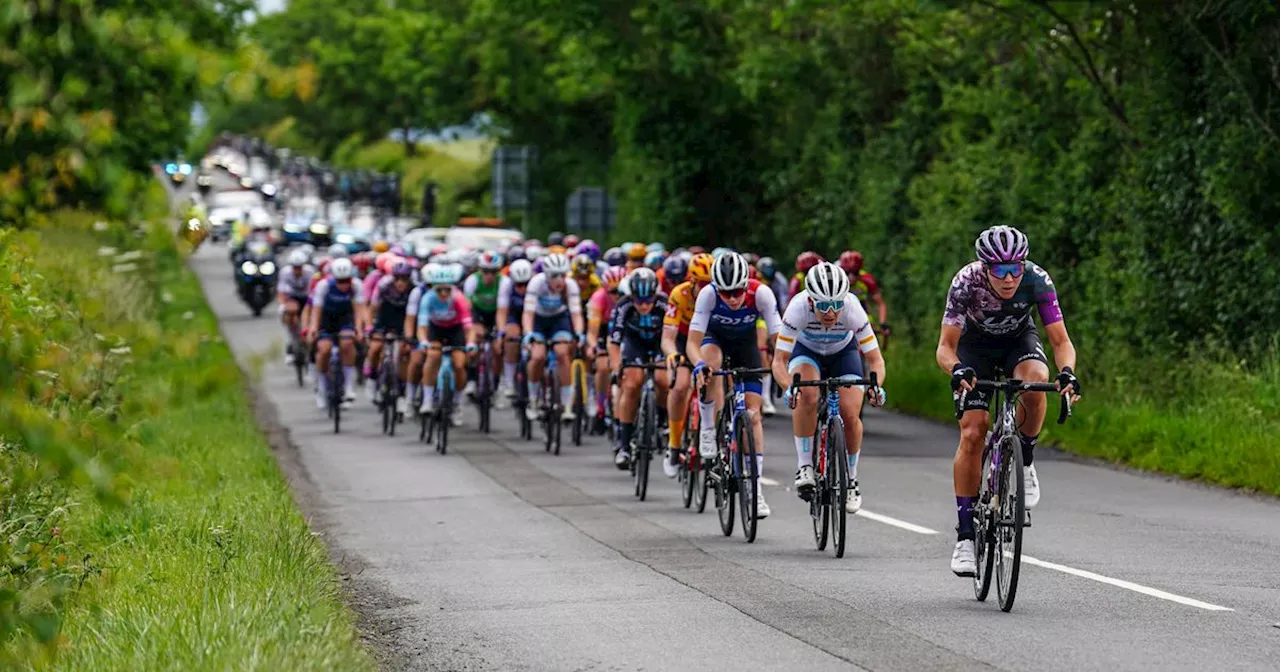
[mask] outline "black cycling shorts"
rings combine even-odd
[[[722,368],[758,368],[762,366],[761,352],[758,348],[754,330],[749,337],[731,338],[711,332],[704,334],[702,346],[714,345],[720,348],[723,354]],[[742,377],[747,393],[762,394],[761,374],[747,374]]]
[[[472,314],[474,321],[478,324],[482,325],[488,333],[493,332],[496,322],[496,311],[486,311],[478,309],[473,309]]]
[[[627,334],[622,337],[620,345],[621,349],[621,360],[625,363],[631,363],[637,360],[647,363],[662,357],[660,338],[649,341]]]
[[[466,334],[463,328],[460,324],[446,327],[438,326],[433,323],[429,323],[428,328],[428,341],[432,343],[440,342],[443,347],[462,347],[466,345]]]
[[[1011,376],[1017,365],[1024,361],[1035,360],[1048,364],[1046,355],[1037,330],[1033,328],[1026,330],[1020,334],[1008,337],[972,336],[967,332],[961,336],[957,348],[957,355],[963,365],[973,368],[978,378],[991,380]],[[964,411],[989,409],[991,392],[974,390],[967,394],[964,406]]]

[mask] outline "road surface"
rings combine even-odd
[[[1026,538],[1024,568],[1013,613],[974,600],[970,581],[948,571],[955,521],[950,472],[955,428],[883,412],[869,411],[860,476],[867,512],[850,520],[850,545],[843,560],[814,549],[806,506],[788,489],[796,463],[786,415],[766,420],[766,498],[773,509],[754,544],[720,534],[713,504],[701,516],[681,507],[677,483],[664,478],[657,463],[647,502],[635,501],[630,475],[614,469],[605,441],[596,437],[555,457],[518,438],[511,411],[496,412],[491,436],[478,435],[470,408],[445,457],[409,436],[383,437],[376,413],[363,395],[336,437],[310,391],[299,388],[280,357],[284,334],[271,314],[254,320],[236,298],[224,247],[207,245],[191,260],[232,349],[247,368],[267,352],[259,386],[289,435],[315,500],[312,509],[337,557],[363,568],[351,584],[366,627],[393,652],[392,667],[441,670],[674,670],[741,667],[753,670],[1280,670],[1280,506],[1276,501],[1083,463],[1042,448],[1036,455],[1044,494]]]

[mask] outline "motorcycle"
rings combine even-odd
[[[277,280],[277,270],[270,244],[263,241],[253,241],[239,257],[239,262],[236,268],[236,281],[239,298],[249,306],[255,317],[260,317],[264,309],[276,296]]]

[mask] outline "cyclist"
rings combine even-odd
[[[404,340],[412,349],[410,353],[407,373],[406,398],[411,402],[416,398],[420,388],[423,365],[426,357],[426,351],[419,347],[417,335],[418,310],[424,293],[431,291],[427,280],[438,264],[427,262],[419,270],[417,282],[409,295],[404,326]],[[410,411],[416,415],[420,406],[415,404],[410,406]]]
[[[451,354],[454,373],[453,414],[449,420],[454,427],[461,425],[461,395],[466,383],[466,354],[475,351],[473,324],[469,303],[456,286],[462,279],[461,267],[457,265],[442,265],[429,270],[428,281],[431,290],[423,293],[417,313],[418,348],[427,350],[422,377],[423,400],[419,410],[420,414],[430,412],[435,402],[435,383],[443,355],[442,347],[465,347],[466,352],[455,350]]]
[[[611,360],[618,362],[650,362],[661,354],[662,326],[667,307],[665,296],[660,293],[656,275],[651,269],[641,268],[630,274],[631,295],[619,301],[611,318],[608,348]],[[640,389],[645,379],[644,371],[637,369],[621,370],[620,381],[621,389],[615,411],[619,426],[615,459],[615,465],[620,469],[626,469],[630,462],[630,444],[635,428],[635,420],[640,399]],[[669,378],[664,370],[654,377],[658,389],[656,403],[659,410],[665,410]],[[674,477],[674,469],[667,475]]]
[[[789,302],[789,284],[787,278],[779,272],[775,260],[771,257],[761,257],[756,266],[761,281],[768,285],[774,292],[780,307],[780,311],[784,311]]]
[[[794,296],[800,292],[803,288],[803,284],[807,273],[811,268],[824,260],[819,254],[811,250],[800,253],[797,257],[795,264],[796,272],[791,278],[788,287],[787,296]]]
[[[850,283],[851,291],[863,306],[865,311],[868,307],[868,299],[877,304],[878,318],[876,323],[881,333],[887,336],[890,332],[887,322],[887,306],[875,277],[865,270],[863,256],[859,251],[847,250],[840,255],[839,260],[840,267],[848,276]]]
[[[689,325],[693,316],[695,303],[701,289],[710,282],[713,260],[710,254],[701,253],[693,256],[688,264],[687,281],[676,286],[669,294],[663,330],[662,349],[668,361],[669,374],[674,376],[668,399],[668,416],[669,424],[668,451],[664,466],[664,472],[669,474],[677,469],[681,441],[685,430],[686,414],[691,388],[691,366],[686,358]]]
[[[496,323],[503,325],[505,336],[503,347],[503,384],[508,398],[515,396],[515,373],[520,352],[518,347],[511,344],[519,344],[522,335],[521,330],[525,296],[528,284],[533,277],[532,263],[524,259],[518,259],[509,266],[507,277],[509,281],[507,291],[499,293],[497,308]]]
[[[344,405],[355,400],[354,386],[356,381],[355,359],[356,355],[355,341],[361,339],[364,332],[364,312],[362,308],[365,302],[361,286],[353,280],[355,269],[349,259],[339,258],[330,263],[331,277],[321,280],[311,297],[311,323],[308,331],[309,345],[317,347],[316,363],[320,373],[316,406],[322,410],[327,406],[330,356],[335,339],[339,341],[341,363],[345,379]]]
[[[303,357],[305,353],[293,352],[294,335],[299,332],[299,320],[302,308],[308,297],[308,285],[316,270],[310,265],[308,255],[304,250],[296,249],[290,253],[289,262],[280,273],[277,287],[279,308],[282,320],[289,338],[289,343],[286,353],[286,365],[292,365],[295,357]]]
[[[601,434],[605,431],[607,396],[610,392],[610,375],[611,369],[608,356],[607,339],[610,331],[605,327],[612,317],[614,308],[619,298],[619,285],[626,273],[622,267],[611,267],[604,274],[601,288],[596,291],[588,300],[587,311],[587,330],[588,358],[593,360],[595,396],[594,418],[592,431],[597,434]]]
[[[990,393],[972,389],[977,378],[991,379],[1001,374],[1027,382],[1047,382],[1050,376],[1046,357],[1032,314],[1034,306],[1045,326],[1059,372],[1056,381],[1062,394],[1079,395],[1080,386],[1073,371],[1077,356],[1065,326],[1053,282],[1043,269],[1027,259],[1029,247],[1026,235],[1011,226],[994,226],[982,232],[975,242],[977,260],[965,266],[954,277],[947,298],[936,355],[937,364],[951,375],[952,390],[964,394],[963,414],[960,420],[960,440],[953,467],[958,520],[958,538],[951,561],[951,569],[958,576],[972,576],[976,573],[972,508],[979,488],[981,457],[989,424]],[[1025,505],[1034,508],[1040,499],[1040,488],[1033,460],[1035,445],[1045,416],[1046,400],[1040,393],[1022,396],[1019,430],[1024,463]]]
[[[371,342],[366,362],[366,379],[374,379],[372,367],[381,366],[384,342],[388,334],[403,332],[409,298],[414,287],[411,281],[412,268],[406,261],[398,261],[374,289],[370,302],[370,311],[372,318]],[[407,341],[401,337],[398,378],[401,382],[406,376],[410,349]],[[397,400],[397,413],[405,413],[407,401],[401,395]],[[374,384],[375,395],[380,392],[379,386]]]
[[[660,291],[669,296],[676,286],[686,281],[688,275],[689,265],[688,261],[683,255],[673,255],[666,259],[658,273],[660,284]]]
[[[579,286],[581,298],[585,304],[602,286],[602,280],[597,276],[595,262],[588,256],[584,254],[579,254],[572,260],[572,276]]]
[[[552,254],[543,259],[544,270],[531,280],[525,296],[522,323],[524,345],[531,348],[528,366],[528,381],[531,404],[525,411],[530,420],[536,420],[539,415],[536,400],[541,399],[543,367],[547,357],[547,343],[553,344],[558,369],[562,408],[561,420],[572,420],[575,416],[571,407],[572,389],[570,382],[570,342],[576,338],[581,346],[584,335],[578,284],[570,276],[570,262],[564,255]]]
[[[814,388],[791,388],[792,376],[797,373],[806,381],[828,378],[849,378],[860,380],[864,373],[862,359],[866,357],[867,368],[875,373],[879,386],[884,382],[885,364],[865,311],[850,293],[848,276],[834,264],[822,262],[812,268],[806,276],[805,290],[798,294],[783,316],[773,368],[776,378],[786,390],[786,397],[796,403],[792,421],[798,464],[795,486],[802,498],[809,496],[815,486],[813,443],[819,404],[825,402]],[[884,402],[883,390],[878,386],[867,391],[860,387],[840,388],[839,414],[844,424],[844,435],[851,488],[845,507],[850,514],[860,510],[862,501],[857,479],[857,466],[863,434],[860,416],[864,394],[870,394],[871,404],[878,406]]]
[[[626,254],[620,247],[614,247],[606,250],[603,254],[602,260],[610,267],[619,267],[624,266],[627,260]]]
[[[646,246],[642,243],[632,243],[625,248],[626,256],[626,260],[625,267],[628,272],[632,271],[645,265],[645,259],[648,254]]]
[[[664,263],[668,257],[667,252],[658,250],[647,253],[643,265],[656,272],[662,269]]]
[[[484,342],[495,329],[499,300],[510,293],[510,280],[499,273],[502,266],[502,256],[493,251],[484,251],[477,259],[478,270],[467,276],[463,286],[463,294],[471,302],[474,324],[473,329],[475,333],[472,342],[479,344]],[[476,382],[471,379],[468,383],[467,394],[474,394]],[[499,360],[499,352],[495,351],[493,361],[489,366],[494,367]]]
[[[716,455],[715,413],[725,403],[721,385],[709,385],[709,372],[722,367],[728,361],[735,367],[760,367],[762,355],[756,345],[756,321],[761,318],[765,320],[767,332],[771,337],[779,331],[780,321],[773,293],[767,286],[749,278],[749,268],[742,256],[735,252],[726,252],[712,265],[711,286],[703,288],[698,294],[688,333],[687,353],[694,366],[694,375],[706,393],[701,397],[709,401],[700,401],[700,454],[706,459]],[[763,474],[763,435],[761,421],[762,389],[759,375],[744,376],[746,404],[750,414],[757,452],[755,456],[758,476]],[[755,504],[758,518],[768,517],[770,510],[761,493]]]

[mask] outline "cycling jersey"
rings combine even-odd
[[[739,308],[733,310],[719,295],[715,288],[709,285],[702,288],[697,297],[689,330],[715,335],[720,340],[747,338],[754,344],[757,319],[763,318],[769,334],[776,334],[781,326],[776,307],[776,300],[770,287],[752,279],[746,288],[745,299]]]
[[[591,273],[586,281],[582,281],[578,275],[573,276],[579,287],[580,291],[580,295],[584,301],[588,300],[604,285],[596,274]]]
[[[830,328],[825,327],[811,305],[807,291],[801,291],[792,301],[782,319],[780,332],[777,341],[776,349],[781,352],[792,352],[798,345],[813,353],[821,355],[831,355],[842,351],[856,339],[858,347],[864,353],[878,349],[878,343],[865,311],[851,294],[846,294],[844,305],[835,322]]]
[[[880,289],[874,276],[865,270],[861,270],[855,274],[847,274],[850,282],[850,292],[855,296],[865,309],[870,298],[880,294]]]
[[[366,276],[362,281],[364,293],[368,297],[372,297],[379,283],[384,276],[384,274],[376,268]]]
[[[660,345],[663,317],[667,307],[666,297],[657,295],[653,309],[647,314],[640,314],[630,296],[619,301],[612,314],[610,321],[610,342],[621,345],[624,339],[631,339],[657,350]]]
[[[501,298],[505,296],[504,285],[510,283],[510,279],[496,274],[492,283],[484,283],[482,272],[476,272],[467,277],[463,286],[463,292],[471,302],[472,306],[475,310],[490,313],[496,312]]]
[[[523,309],[527,311],[534,311],[537,316],[548,317],[560,315],[566,312],[581,314],[581,303],[578,284],[572,278],[566,277],[564,288],[559,292],[552,291],[546,275],[540,272],[529,283],[525,293]]]
[[[278,285],[278,291],[292,299],[300,301],[306,300],[310,292],[312,279],[315,272],[311,266],[307,265],[297,266],[288,264],[280,273]]]
[[[499,308],[508,307],[507,324],[513,324],[520,325],[524,308],[524,301],[528,291],[519,291],[528,287],[526,285],[522,286],[512,282],[508,279],[506,291],[501,293],[499,299]]]
[[[1037,265],[1029,261],[1024,262],[1023,279],[1013,297],[1007,300],[1000,298],[990,286],[984,264],[975,260],[954,275],[941,324],[963,328],[967,334],[995,337],[1013,337],[1027,331],[1036,331],[1031,308],[1036,307],[1043,322],[1046,326],[1063,320],[1053,283],[1049,275]]]
[[[663,322],[664,326],[677,327],[680,335],[687,335],[690,323],[693,317],[695,304],[697,298],[693,281],[687,281],[676,286],[671,292],[668,299],[666,312]]]
[[[456,290],[452,291],[447,299],[441,299],[435,290],[424,290],[417,313],[417,322],[419,326],[450,327],[460,326],[465,329],[472,327],[472,320],[469,303],[465,297]]]
[[[353,280],[349,289],[344,291],[337,287],[337,283],[331,278],[326,278],[318,283],[311,297],[311,306],[321,311],[320,330],[324,336],[354,329],[355,307],[365,303],[362,286]]]
[[[415,288],[411,286],[404,291],[396,289],[394,276],[384,276],[374,289],[370,304],[375,306],[376,310],[373,329],[377,331],[393,331],[398,333],[402,331],[411,295]]]
[[[615,300],[610,294],[608,290],[602,287],[592,294],[588,302],[588,324],[600,324],[609,322],[612,318],[612,314],[615,306]]]

